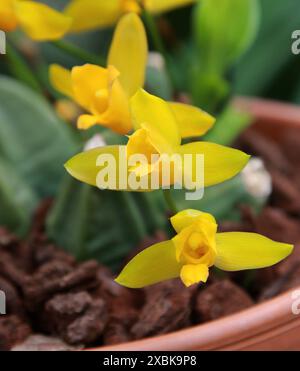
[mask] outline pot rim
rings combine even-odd
[[[296,128],[300,129],[300,107],[294,104],[282,102],[274,100],[263,99],[254,97],[249,97],[239,96],[233,99],[233,105],[238,109],[245,112],[249,113],[254,119],[260,123],[263,122],[263,124],[271,125],[276,125],[280,127],[287,126]]]
[[[298,287],[270,300],[234,314],[210,322],[160,336],[153,337],[117,345],[89,349],[89,351],[154,351],[163,350],[167,351],[202,350],[220,350],[219,346],[222,345],[222,350],[241,350],[265,341],[277,334],[277,336],[300,326],[300,315],[293,314],[292,309],[292,305],[295,300],[292,296],[293,291],[299,291],[300,298],[300,287]]]
[[[264,344],[275,336],[279,336],[291,331],[295,330],[299,331],[300,325],[300,315],[293,314],[292,309],[292,305],[295,300],[292,296],[293,292],[298,291],[300,296],[300,286],[299,286],[261,304],[257,304],[250,308],[228,316],[209,322],[167,334],[121,344],[117,345],[87,349],[87,351],[157,351],[161,350],[170,351],[199,350],[241,350],[259,346],[260,343]],[[291,104],[257,98],[241,97],[236,97],[233,102],[235,107],[248,113],[255,118],[255,122],[280,127],[288,126],[300,129],[300,107]]]

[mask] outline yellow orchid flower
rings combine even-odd
[[[215,266],[224,271],[237,271],[262,268],[271,266],[281,261],[293,252],[293,245],[275,242],[259,234],[237,232],[217,233],[217,223],[212,215],[191,209],[180,212],[170,219],[177,234],[173,239],[153,245],[140,253],[131,260],[116,279],[119,284],[131,288],[142,288],[162,281],[180,277],[185,286],[189,287],[194,284],[207,281],[210,267]]]
[[[61,38],[70,29],[72,21],[70,17],[59,12],[45,5],[34,1],[20,0],[0,0],[0,30],[7,32],[12,31],[19,27],[31,38],[34,40],[41,41],[55,40]]]
[[[71,72],[58,65],[52,65],[50,68],[50,79],[54,87],[67,96],[73,99],[90,114],[80,116],[78,123],[79,129],[87,129],[94,125],[99,124],[108,127],[121,134],[127,134],[132,128],[132,123],[129,106],[129,99],[144,83],[147,58],[147,40],[145,30],[141,21],[136,14],[132,13],[123,17],[118,24],[113,39],[108,58],[108,67],[104,68],[94,65],[87,64],[80,67],[74,67]]]
[[[244,168],[250,157],[241,151],[206,142],[197,142],[181,145],[181,132],[174,107],[163,100],[152,95],[140,89],[131,100],[131,110],[136,130],[130,137],[126,146],[111,146],[98,148],[78,154],[65,164],[67,171],[74,177],[79,180],[102,189],[121,190],[148,191],[153,190],[148,175],[154,172],[158,172],[159,180],[159,188],[173,185],[177,171],[187,173],[195,183],[195,188],[213,185],[224,181],[238,174]],[[99,164],[98,158],[106,153],[112,156],[116,165],[113,173],[114,183],[107,185],[104,179],[99,179],[99,173],[105,168],[106,164]],[[170,158],[182,159],[182,169],[178,169],[175,162],[175,167],[170,177],[166,181],[161,175],[166,156]],[[128,158],[135,155],[143,155],[147,162],[154,155],[156,162],[135,167],[120,157],[125,153]],[[133,186],[126,182],[121,181],[117,170],[121,168],[123,178],[130,179],[133,172],[142,179],[146,179],[150,182],[145,185],[142,181],[143,186]],[[204,156],[204,183],[197,184],[201,181],[197,178],[197,163],[196,159],[199,154]],[[192,158],[190,164],[183,161],[186,155]]]
[[[50,79],[53,86],[60,92],[74,100],[91,114],[81,116],[78,121],[78,128],[87,129],[96,124],[105,126],[121,134],[128,134],[133,128],[132,118],[129,107],[129,100],[144,84],[148,50],[146,34],[143,24],[136,14],[131,13],[122,17],[117,26],[113,39],[108,58],[108,68],[88,64],[80,67],[74,67],[71,72],[64,68],[55,64],[50,67]],[[169,103],[174,113],[177,117],[181,135],[183,138],[191,136],[199,136],[204,134],[213,126],[215,119],[207,113],[195,107],[179,103]]]
[[[117,22],[122,15],[129,12],[133,12],[140,14],[143,6],[150,12],[154,14],[165,12],[176,8],[194,3],[197,0],[72,0],[65,10],[65,14],[73,18],[72,31],[77,32],[86,31],[110,26]]]

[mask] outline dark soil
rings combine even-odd
[[[0,350],[18,349],[43,350],[66,350],[105,345],[110,345],[162,334],[219,318],[242,310],[300,284],[300,253],[296,250],[300,242],[300,138],[299,131],[294,133],[288,132],[280,147],[256,132],[249,130],[240,139],[239,145],[248,152],[264,159],[267,168],[273,179],[273,193],[267,206],[258,217],[250,208],[242,205],[235,205],[241,209],[242,221],[238,223],[227,222],[220,226],[223,231],[240,230],[257,232],[279,241],[296,244],[295,253],[283,262],[273,267],[253,272],[246,272],[228,274],[212,271],[208,284],[185,289],[179,279],[159,284],[143,290],[129,290],[114,283],[112,273],[105,267],[94,261],[78,263],[67,253],[47,241],[44,231],[44,220],[51,203],[46,201],[38,211],[35,217],[29,239],[25,242],[19,240],[4,229],[0,229],[0,289],[7,294],[7,315],[0,315]],[[140,248],[145,247],[165,237],[159,232],[154,238],[147,239]]]

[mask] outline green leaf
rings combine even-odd
[[[300,23],[299,0],[261,0],[262,12],[262,17],[261,28],[254,44],[248,52],[242,58],[237,67],[236,84],[235,93],[260,96],[262,95],[278,99],[293,100],[293,91],[299,86],[300,80],[300,57],[292,54],[291,49],[293,40],[291,38],[293,31],[299,29]],[[299,102],[296,98],[294,101]]]
[[[32,213],[37,205],[38,199],[36,195],[33,191],[18,175],[10,165],[0,158],[0,225],[6,226],[8,228],[13,232],[23,237],[27,231],[30,224]]]
[[[248,206],[252,209],[254,213],[260,213],[267,201],[267,197],[263,197],[255,196],[249,193],[243,177],[240,174],[235,177],[223,183],[211,187],[205,188],[203,199],[192,201],[187,201],[185,198],[185,191],[179,190],[172,190],[172,196],[176,203],[178,209],[182,210],[191,208],[212,214],[216,218],[218,222],[227,221],[235,221],[240,220],[241,214],[240,205]]]
[[[147,91],[166,100],[171,100],[172,98],[172,89],[171,84],[164,68],[164,67],[160,69],[159,68],[155,68],[151,66],[147,68],[146,85]]]
[[[219,106],[222,102],[226,100],[230,93],[230,85],[226,79],[222,76],[217,73],[206,73],[205,70],[201,71],[200,65],[196,65],[191,71],[192,81],[191,85],[191,89],[194,103],[203,109],[209,112],[214,113],[218,110]]]
[[[240,176],[237,177],[218,185],[206,188],[204,192],[204,196],[201,200],[197,200],[192,202],[185,199],[185,192],[183,191],[173,190],[172,192],[173,196],[176,201],[177,207],[180,210],[191,208],[201,210],[201,211],[210,213],[215,216],[218,221],[226,219],[233,209],[248,195],[244,185]]]
[[[44,197],[54,195],[61,181],[62,177],[65,172],[63,165],[67,159],[75,153],[78,148],[77,140],[65,123],[61,122],[54,113],[52,108],[44,99],[29,88],[18,82],[10,78],[0,76],[0,155],[8,161],[15,172],[31,186],[39,197]]]
[[[252,43],[256,35],[258,28],[260,16],[260,9],[258,0],[218,0],[218,3],[214,0],[201,0],[195,8],[194,19],[194,29],[196,42],[200,53],[200,63],[207,71],[223,73],[247,50]]]
[[[258,30],[260,15],[259,0],[219,0],[216,4],[216,0],[201,0],[194,9],[193,26],[195,43],[197,50],[197,55],[193,60],[189,75],[190,87],[195,104],[212,113],[216,113],[220,108],[221,105],[231,93],[230,84],[232,70],[237,61],[245,52],[253,42]]]
[[[10,73],[20,81],[23,82],[34,90],[41,94],[42,89],[38,80],[34,74],[29,67],[27,63],[21,54],[8,42],[7,47],[6,62]]]
[[[48,217],[47,224],[48,235],[58,244],[69,251],[79,259],[94,258],[114,269],[119,267],[121,263],[128,254],[136,248],[141,240],[161,228],[166,221],[166,219],[156,201],[150,194],[145,198],[144,194],[125,192],[102,191],[76,181],[67,175],[64,181],[54,206]]]
[[[234,107],[228,106],[217,119],[217,120],[214,126],[208,133],[205,137],[204,140],[216,143],[222,145],[228,146],[232,145],[239,135],[252,123],[252,119],[249,114],[240,111]]]

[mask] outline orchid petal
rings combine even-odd
[[[143,126],[147,129],[149,133],[153,132],[153,136],[157,137],[158,135],[166,140],[170,148],[180,145],[181,141],[180,135],[175,116],[172,111],[167,102],[146,92],[146,91],[140,89],[131,100],[131,107],[135,128],[138,129]],[[166,149],[165,147],[162,151],[163,153]]]
[[[57,40],[63,37],[70,28],[72,22],[71,18],[43,4],[32,1],[17,1],[15,4],[15,9],[18,22],[25,32],[33,39],[39,41]]]
[[[216,246],[217,252],[217,256],[215,264],[218,268],[227,271],[238,271],[242,270],[262,268],[271,266],[281,261],[292,253],[293,249],[293,245],[286,244],[273,241],[270,239],[261,235],[253,233],[233,232],[229,232],[225,233],[218,233]]]
[[[173,216],[170,220],[173,227],[177,233],[179,233],[184,229],[188,227],[192,224],[197,220],[201,219],[205,219],[211,223],[216,224],[216,221],[214,217],[210,214],[202,212],[198,210],[191,209],[187,209],[180,212]]]
[[[117,21],[121,14],[121,10],[119,4],[119,0],[107,0],[103,1],[95,0],[72,0],[65,9],[64,13],[72,18],[73,20],[71,31],[76,32],[87,31],[112,25]]]
[[[170,102],[169,104],[171,108],[175,115],[179,128],[181,137],[184,138],[201,136],[207,133],[213,126],[215,122],[215,118],[198,108],[193,106],[180,103]]]
[[[143,24],[138,16],[133,12],[122,17],[117,26],[113,39],[108,58],[108,65],[114,66],[120,73],[120,82],[129,97],[135,94],[138,89],[143,87],[145,78],[145,72],[146,68],[148,47],[147,46],[147,38]]]
[[[15,30],[17,28],[18,22],[15,12],[14,5],[14,0],[0,0],[0,30],[7,32]]]
[[[78,103],[89,112],[94,105],[96,98],[96,92],[102,89],[107,89],[108,85],[108,70],[99,66],[89,64],[85,64],[85,65],[73,68],[71,73],[74,93],[75,98]]]
[[[131,288],[140,288],[154,284],[163,281],[179,277],[182,265],[176,261],[175,254],[175,248],[172,241],[166,241],[154,245],[144,250],[133,258],[125,267],[115,281],[124,286]]]
[[[50,81],[53,87],[58,91],[66,96],[70,98],[74,98],[74,96],[72,84],[71,71],[68,70],[61,66],[56,64],[52,64],[50,67],[49,72]]]
[[[188,287],[201,282],[206,283],[209,275],[209,270],[207,265],[203,264],[195,265],[192,264],[188,265],[184,265],[182,268],[180,273],[180,277],[185,286]]]
[[[194,142],[181,146],[178,150],[183,157],[185,174],[190,174],[193,181],[199,187],[203,185],[206,187],[223,182],[237,175],[245,166],[249,160],[250,156],[241,151],[227,147],[212,143],[204,142]],[[198,165],[197,159],[197,155],[203,155],[204,163],[204,183],[203,181],[203,177],[196,177],[197,171],[202,170],[196,167]],[[191,157],[191,161],[186,161],[188,156]]]

